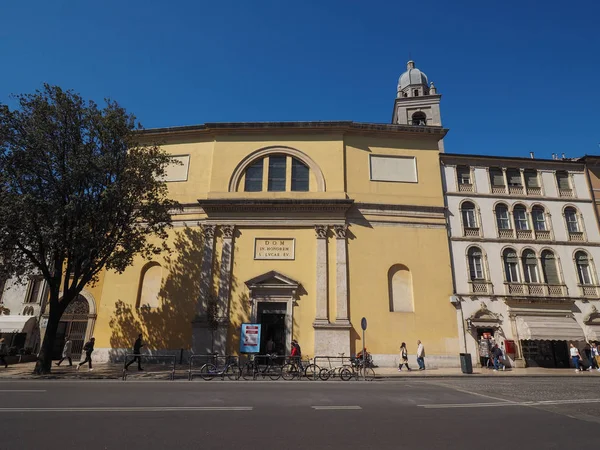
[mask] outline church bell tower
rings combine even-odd
[[[397,96],[394,105],[392,124],[402,125],[423,126],[442,126],[440,110],[440,105],[441,95],[438,94],[433,82],[429,83],[427,76],[421,71],[415,67],[414,61],[408,61],[407,66],[407,70],[400,76],[397,88]]]

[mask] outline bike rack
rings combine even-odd
[[[125,367],[130,359],[131,360],[136,357],[140,357],[144,361],[148,362],[150,360],[164,360],[169,363],[170,380],[172,381],[175,379],[176,355],[159,355],[137,354],[125,354],[123,365],[122,381],[127,381],[128,371]],[[151,373],[155,371],[145,371],[147,373]]]
[[[196,354],[189,357],[188,380],[192,381],[194,375],[199,373],[200,368],[206,364],[212,364],[218,368],[228,363],[232,363],[237,360],[237,366],[240,367],[240,357],[235,355],[221,355],[214,353],[212,354]],[[200,363],[195,365],[194,362],[200,360]],[[222,365],[220,365],[220,361],[224,361]],[[196,368],[199,370],[194,370]]]

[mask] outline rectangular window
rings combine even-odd
[[[493,168],[489,170],[490,178],[490,179],[492,186],[503,186],[505,185],[503,173],[501,169],[497,169]]]
[[[556,174],[556,178],[559,189],[563,189],[567,190],[571,188],[570,185],[568,173],[564,172],[557,172]]]
[[[462,185],[468,185],[472,184],[471,181],[471,172],[469,167],[459,166],[461,167],[457,167],[457,171],[458,183]]]
[[[572,233],[576,233],[579,232],[578,220],[575,212],[567,211],[565,213],[567,224],[568,232]]]
[[[507,176],[508,184],[511,186],[518,186],[518,187],[522,186],[522,183],[521,174],[519,170],[512,169],[508,169],[507,172]]]
[[[258,192],[262,191],[263,177],[263,161],[265,160],[261,160],[253,164],[246,170],[245,181],[245,186],[244,190],[247,192]]]
[[[291,191],[301,191],[305,192],[309,191],[309,168],[303,163],[296,159],[292,159],[292,170]]]
[[[42,278],[36,278],[38,277],[30,279],[30,283],[29,294],[27,298],[27,303],[36,303],[39,301],[39,297],[42,284]]]
[[[589,271],[589,266],[586,264],[578,264],[578,268],[580,283],[586,285],[591,285],[592,283],[591,277]]]
[[[535,188],[540,187],[538,178],[537,173],[535,170],[526,170],[524,173],[526,185],[529,188]]]
[[[269,156],[268,191],[280,192],[284,192],[286,189],[286,168],[287,156],[282,155]]]
[[[477,225],[475,217],[475,211],[471,209],[465,209],[467,210],[463,210],[463,218],[464,226],[467,228],[477,228]]]
[[[534,228],[537,231],[545,231],[547,230],[546,226],[545,217],[544,211],[537,209],[534,208],[532,211],[532,216],[533,220]]]

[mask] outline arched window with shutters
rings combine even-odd
[[[540,279],[538,269],[538,263],[536,255],[534,251],[530,249],[525,249],[522,254],[522,261],[524,273],[524,281],[527,283],[539,283]]]
[[[508,206],[504,203],[500,203],[496,205],[495,210],[496,219],[499,237],[512,237],[513,235],[511,222],[509,212]]]
[[[527,211],[524,205],[518,204],[513,209],[513,216],[516,230],[528,230],[530,229],[527,215]]]
[[[468,257],[470,281],[482,281],[486,279],[482,250],[478,247],[474,246],[475,247],[470,247],[467,253]]]
[[[476,208],[473,202],[469,201],[466,201],[461,204],[461,215],[462,219],[463,231],[464,236],[479,236],[480,234],[479,226]]]
[[[532,209],[532,215],[533,227],[535,231],[547,231],[549,230],[544,207],[540,205],[535,205]]]
[[[590,285],[594,284],[594,279],[593,274],[591,268],[589,256],[586,252],[582,251],[577,251],[575,255],[575,259],[577,270],[579,282],[582,285]]]
[[[561,281],[559,273],[558,266],[555,254],[549,250],[544,250],[541,255],[542,270],[544,278],[544,282],[549,285],[560,285]]]
[[[388,272],[389,303],[390,311],[393,312],[414,312],[413,286],[411,273],[407,266],[401,264],[393,265]]]
[[[519,264],[519,259],[516,250],[508,248],[503,251],[503,258],[505,277],[505,281],[509,283],[520,283]]]

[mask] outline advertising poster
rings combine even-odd
[[[260,340],[261,324],[252,324],[244,323],[241,328],[240,351],[242,353],[260,353]]]

